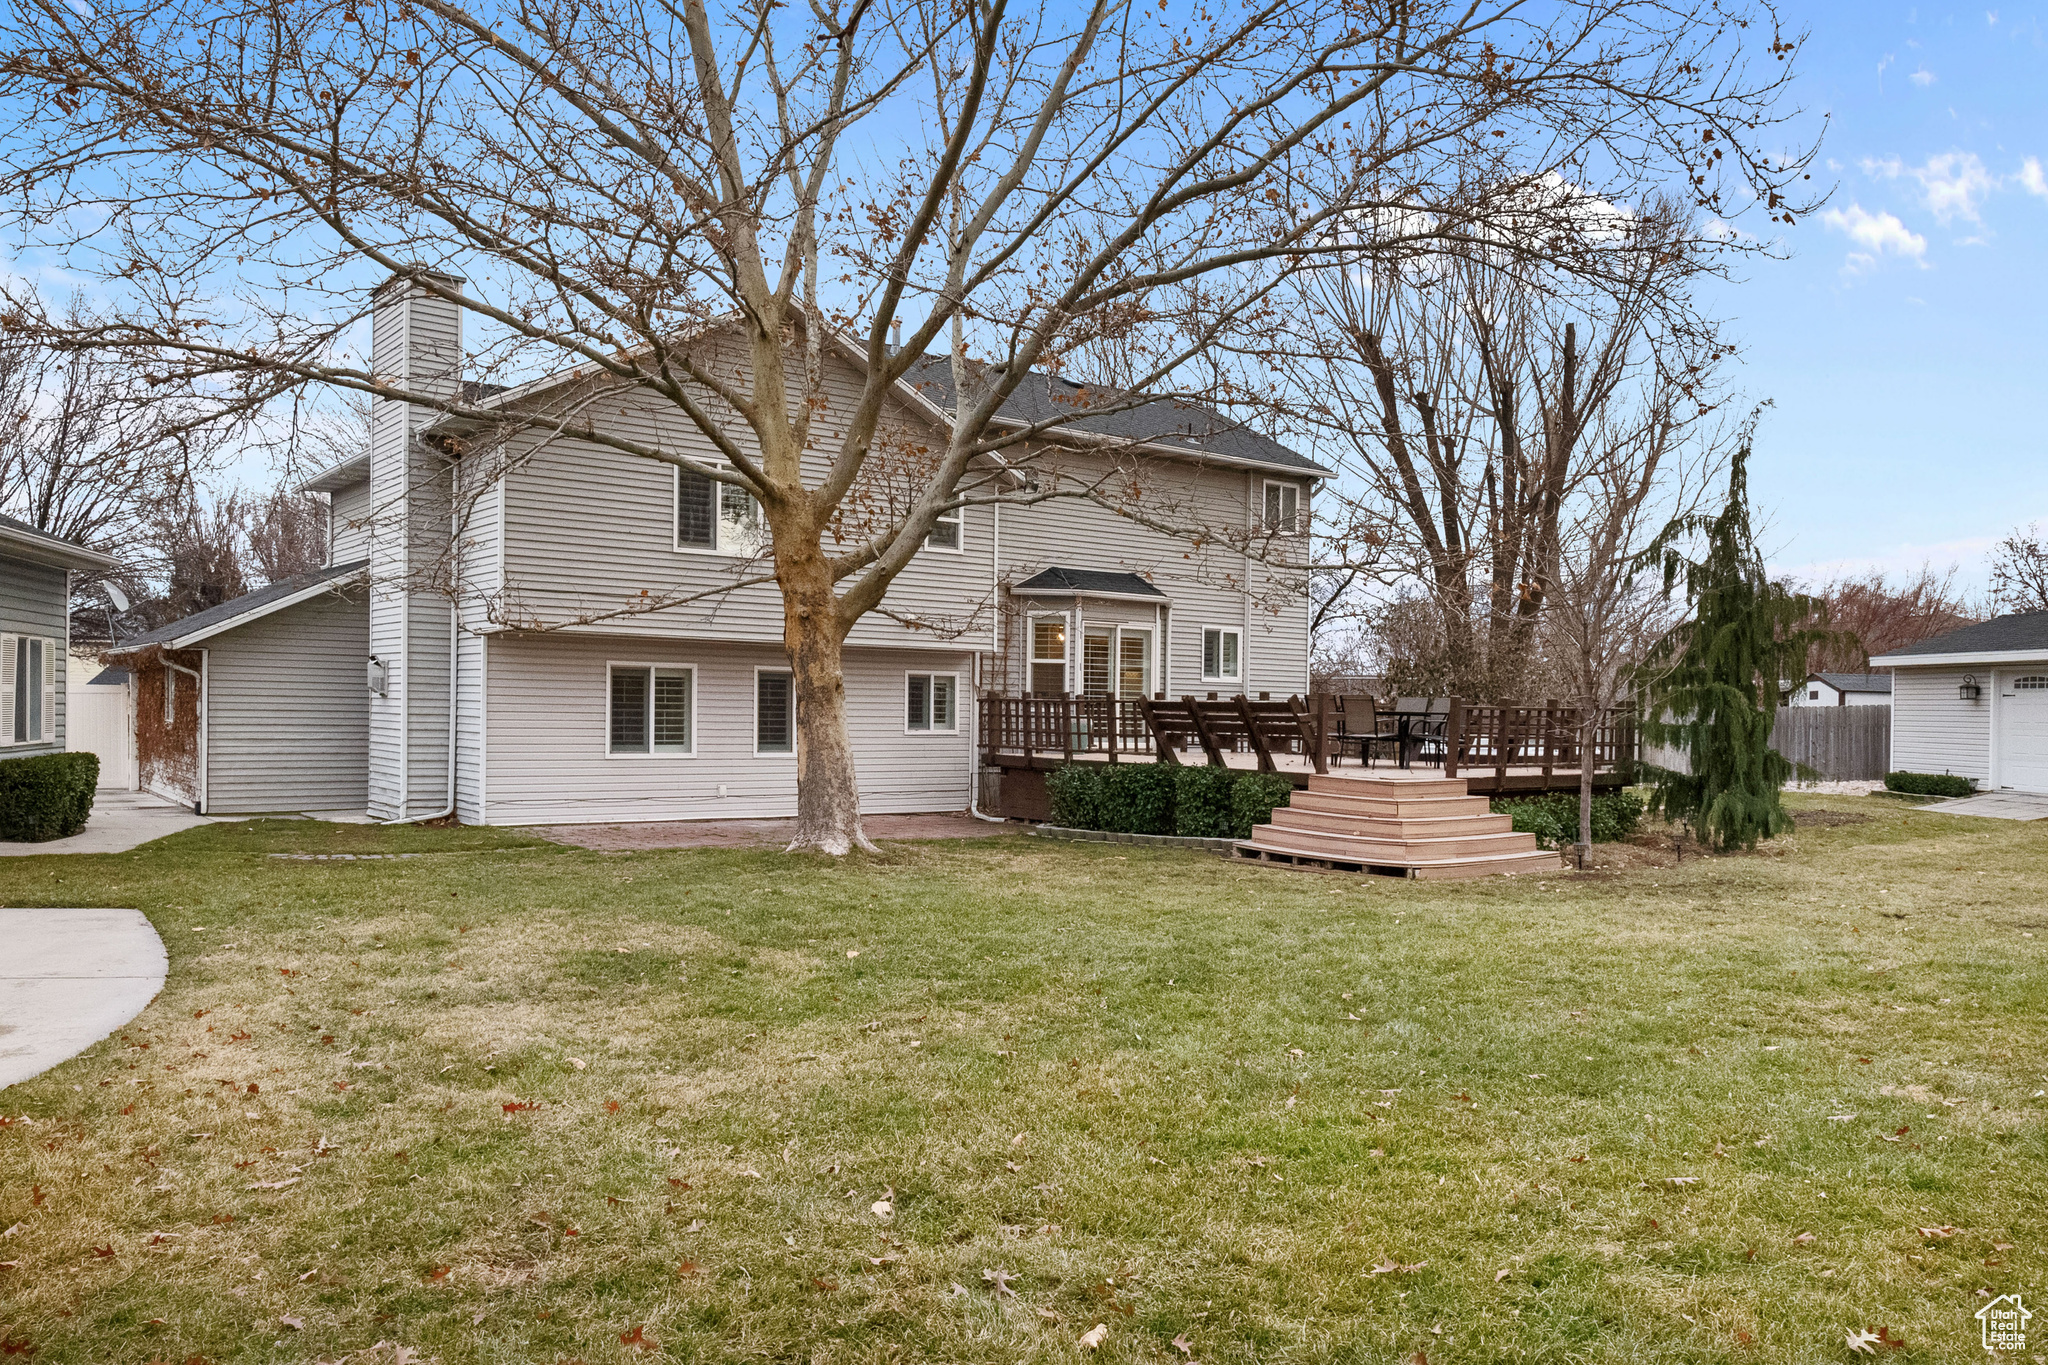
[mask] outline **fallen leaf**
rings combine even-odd
[[[1178,1349],[1192,1361],[1192,1347],[1186,1337],[1185,1332],[1176,1336],[1171,1344]]]
[[[444,1279],[450,1274],[452,1267],[444,1265],[433,1267],[426,1276],[428,1282],[438,1282]]]
[[[686,1278],[697,1275],[702,1272],[699,1264],[693,1260],[686,1260],[678,1265],[677,1272],[678,1277]]]
[[[1055,1325],[1059,1325],[1064,1320],[1061,1314],[1049,1309],[1037,1308],[1038,1315]]]
[[[1916,1229],[1923,1238],[1944,1240],[1952,1237],[1956,1230],[1953,1226],[1943,1225],[1945,1226],[1931,1228],[1925,1227]]]
[[[605,1101],[604,1109],[609,1113],[615,1113],[619,1111],[621,1107],[620,1101],[612,1100]]]
[[[1494,1279],[1495,1283],[1499,1283],[1508,1277],[1511,1273],[1510,1268],[1503,1268],[1496,1272]]]
[[[839,1287],[836,1282],[828,1279],[813,1277],[811,1282],[814,1288],[826,1293],[837,1292]]]
[[[1867,1331],[1855,1331],[1847,1334],[1846,1339],[1847,1346],[1851,1351],[1864,1354],[1875,1355],[1879,1337]]]
[[[638,1325],[619,1335],[620,1344],[645,1352],[650,1352],[658,1349],[658,1344],[654,1338],[647,1333],[645,1325]]]
[[[1005,1270],[985,1268],[982,1272],[983,1280],[993,1285],[996,1297],[1017,1297],[1016,1293],[1009,1288],[1009,1281],[1015,1277]]]
[[[1753,1339],[1752,1335],[1746,1330],[1738,1329],[1735,1334],[1738,1341],[1742,1344],[1747,1345],[1752,1343]]]
[[[305,1326],[304,1319],[290,1315],[281,1315],[278,1320],[282,1325],[291,1330],[303,1330]]]
[[[502,1109],[505,1114],[510,1114],[534,1110],[538,1107],[537,1102],[513,1102],[503,1104]]]
[[[874,1201],[871,1205],[871,1213],[879,1219],[888,1220],[894,1215],[893,1203],[888,1199]]]
[[[275,1181],[257,1182],[247,1186],[251,1190],[274,1190],[286,1188],[299,1183],[300,1177],[292,1176],[284,1179]]]
[[[567,1064],[577,1071],[585,1070],[587,1065],[585,1061],[579,1058],[572,1057],[567,1059]]]
[[[1794,1236],[1791,1240],[1796,1245],[1802,1245],[1814,1242],[1816,1238],[1815,1234],[1808,1232],[1803,1232]]]
[[[1694,1176],[1673,1176],[1666,1179],[1666,1184],[1676,1188],[1681,1188],[1687,1185],[1699,1182],[1700,1177]]]
[[[1077,1344],[1080,1349],[1091,1351],[1098,1350],[1103,1344],[1109,1332],[1106,1323],[1098,1323],[1079,1338]]]

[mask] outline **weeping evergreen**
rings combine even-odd
[[[1747,430],[1732,463],[1727,501],[1719,512],[1675,518],[1644,553],[1642,563],[1662,562],[1667,597],[1682,579],[1691,618],[1670,632],[1651,652],[1639,676],[1647,711],[1641,726],[1645,739],[1686,753],[1691,771],[1680,773],[1650,766],[1652,811],[1686,824],[1714,849],[1747,848],[1790,827],[1779,793],[1793,766],[1769,746],[1782,677],[1804,677],[1809,646],[1834,639],[1825,627],[1824,605],[1769,579],[1753,538],[1746,488],[1751,434]],[[1679,548],[1690,541],[1704,544],[1703,557],[1689,560]]]

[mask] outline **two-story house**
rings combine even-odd
[[[367,451],[306,484],[330,499],[330,566],[133,640],[142,782],[213,811],[359,809],[386,820],[454,814],[465,823],[516,824],[787,816],[794,813],[796,731],[778,591],[769,578],[760,511],[743,491],[658,462],[519,426],[509,438],[428,408],[377,402]],[[877,610],[855,625],[843,653],[848,719],[866,812],[921,812],[965,809],[976,783],[975,698],[985,691],[1292,694],[1307,690],[1306,532],[1311,488],[1328,470],[1210,412],[1163,400],[1084,419],[1054,459],[1031,461],[1034,489],[1123,487],[1132,500],[1051,497],[1024,505],[970,506],[941,521]],[[373,317],[373,367],[428,393],[461,385],[461,309],[396,280],[379,294]],[[466,388],[472,407],[529,411],[556,401],[710,465],[721,457],[684,413],[573,371],[512,389]],[[933,362],[896,387],[886,423],[896,450],[942,447],[952,399],[948,366]],[[830,350],[816,446],[826,443],[835,406],[850,411],[862,380],[857,355]],[[1073,399],[1078,385],[1033,375],[1001,415],[1020,426]],[[731,345],[713,328],[703,346]]]

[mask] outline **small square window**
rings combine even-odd
[[[760,755],[781,755],[794,753],[793,675],[785,671],[759,670],[756,674],[756,753]]]
[[[675,533],[677,548],[704,550],[744,557],[758,556],[767,540],[759,502],[743,487],[715,480],[706,475],[678,468],[676,476]]]
[[[693,747],[693,674],[691,670],[616,664],[610,670],[608,702],[608,752],[615,754],[690,754]]]
[[[942,674],[907,674],[907,703],[906,730],[914,732],[957,732],[956,703],[957,680],[955,676]]]
[[[1239,676],[1240,632],[1228,629],[1210,628],[1203,631],[1203,679],[1208,680],[1236,680]]]
[[[925,541],[926,547],[959,550],[962,544],[961,513],[959,508],[939,515]]]

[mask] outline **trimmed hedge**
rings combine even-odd
[[[1950,774],[1925,774],[1899,771],[1887,773],[1884,784],[1888,790],[1907,794],[1949,797],[1964,797],[1973,794],[1975,787],[1974,779]]]
[[[41,842],[76,834],[83,828],[91,812],[99,770],[98,756],[88,752],[69,752],[0,760],[0,841]]]
[[[1286,776],[1208,767],[1177,766],[1158,763],[1094,764],[1069,763],[1047,775],[1052,824],[1066,828],[1201,838],[1249,838],[1254,825],[1269,820],[1274,808],[1287,805],[1293,788]]]
[[[1548,793],[1536,796],[1493,800],[1490,808],[1495,814],[1511,814],[1515,832],[1535,833],[1540,847],[1551,848],[1577,844],[1579,833],[1579,797],[1573,793]],[[1631,791],[1623,790],[1594,795],[1592,810],[1592,834],[1595,842],[1619,842],[1637,831],[1645,810],[1645,802]]]

